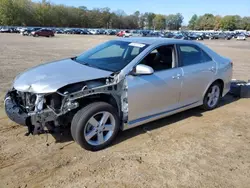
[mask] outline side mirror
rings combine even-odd
[[[133,71],[133,75],[150,75],[154,73],[154,70],[149,66],[141,64],[140,64],[136,66]]]

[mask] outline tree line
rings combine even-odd
[[[180,13],[167,15],[157,14],[150,12],[142,13],[138,11],[129,15],[122,10],[112,11],[108,8],[89,9],[85,6],[75,7],[54,4],[47,0],[43,0],[40,2],[33,2],[30,0],[0,0],[0,25],[11,26],[25,26],[60,27],[89,28],[104,28],[127,29],[154,29],[161,30],[165,29],[174,30],[178,30],[182,27],[183,17]],[[224,29],[228,30],[241,29],[246,29],[250,30],[250,17],[230,16],[221,17],[210,14],[206,14],[202,16],[194,15],[191,19],[188,26],[191,29],[201,30],[214,29]]]
[[[193,30],[228,30],[232,31],[237,29],[240,30],[250,30],[250,17],[241,17],[238,15],[228,15],[223,17],[219,16],[220,15],[215,16],[212,14],[205,14],[201,16],[197,16],[196,14],[194,15],[193,15],[189,22],[189,23],[188,27]]]
[[[165,29],[167,26],[171,29],[180,29],[183,19],[182,14],[166,15],[155,14],[149,12],[145,13],[141,13],[137,10],[134,14],[128,15],[122,10],[112,11],[108,8],[102,8],[89,10],[84,6],[77,7],[79,8],[53,4],[46,0],[39,2],[33,2],[30,0],[0,0],[0,25],[13,26],[35,26],[54,27],[97,28],[106,28],[129,29],[142,29],[146,28],[151,29]]]

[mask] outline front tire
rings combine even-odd
[[[95,102],[88,105],[77,112],[73,118],[71,126],[71,133],[74,140],[83,148],[89,150],[95,151],[103,149],[109,145],[110,145],[117,135],[120,126],[120,122],[117,110],[109,104],[104,102]]]
[[[211,110],[215,109],[218,105],[220,101],[221,97],[222,86],[217,82],[216,82],[210,86],[204,97],[203,102],[202,108],[206,110]]]

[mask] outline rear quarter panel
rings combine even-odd
[[[232,78],[232,70],[231,59],[224,57],[218,54],[206,46],[202,44],[199,44],[200,47],[207,53],[208,53],[213,60],[216,64],[216,68],[217,70],[216,75],[214,81],[218,79],[219,79],[223,80],[224,84],[224,88],[223,91],[222,96],[224,96],[229,92],[230,88],[230,86]]]

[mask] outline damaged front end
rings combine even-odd
[[[26,92],[21,92],[14,89],[8,92],[5,98],[5,109],[6,113],[11,120],[17,123],[28,127],[28,131],[27,135],[32,134],[40,134],[46,131],[50,131],[56,128],[69,125],[71,122],[74,115],[78,109],[96,100],[104,100],[116,106],[122,121],[121,123],[126,123],[128,119],[127,82],[126,84],[126,79],[119,80],[117,74],[109,77],[95,80],[82,82],[68,85],[65,86],[54,93],[44,94],[37,94]]]

